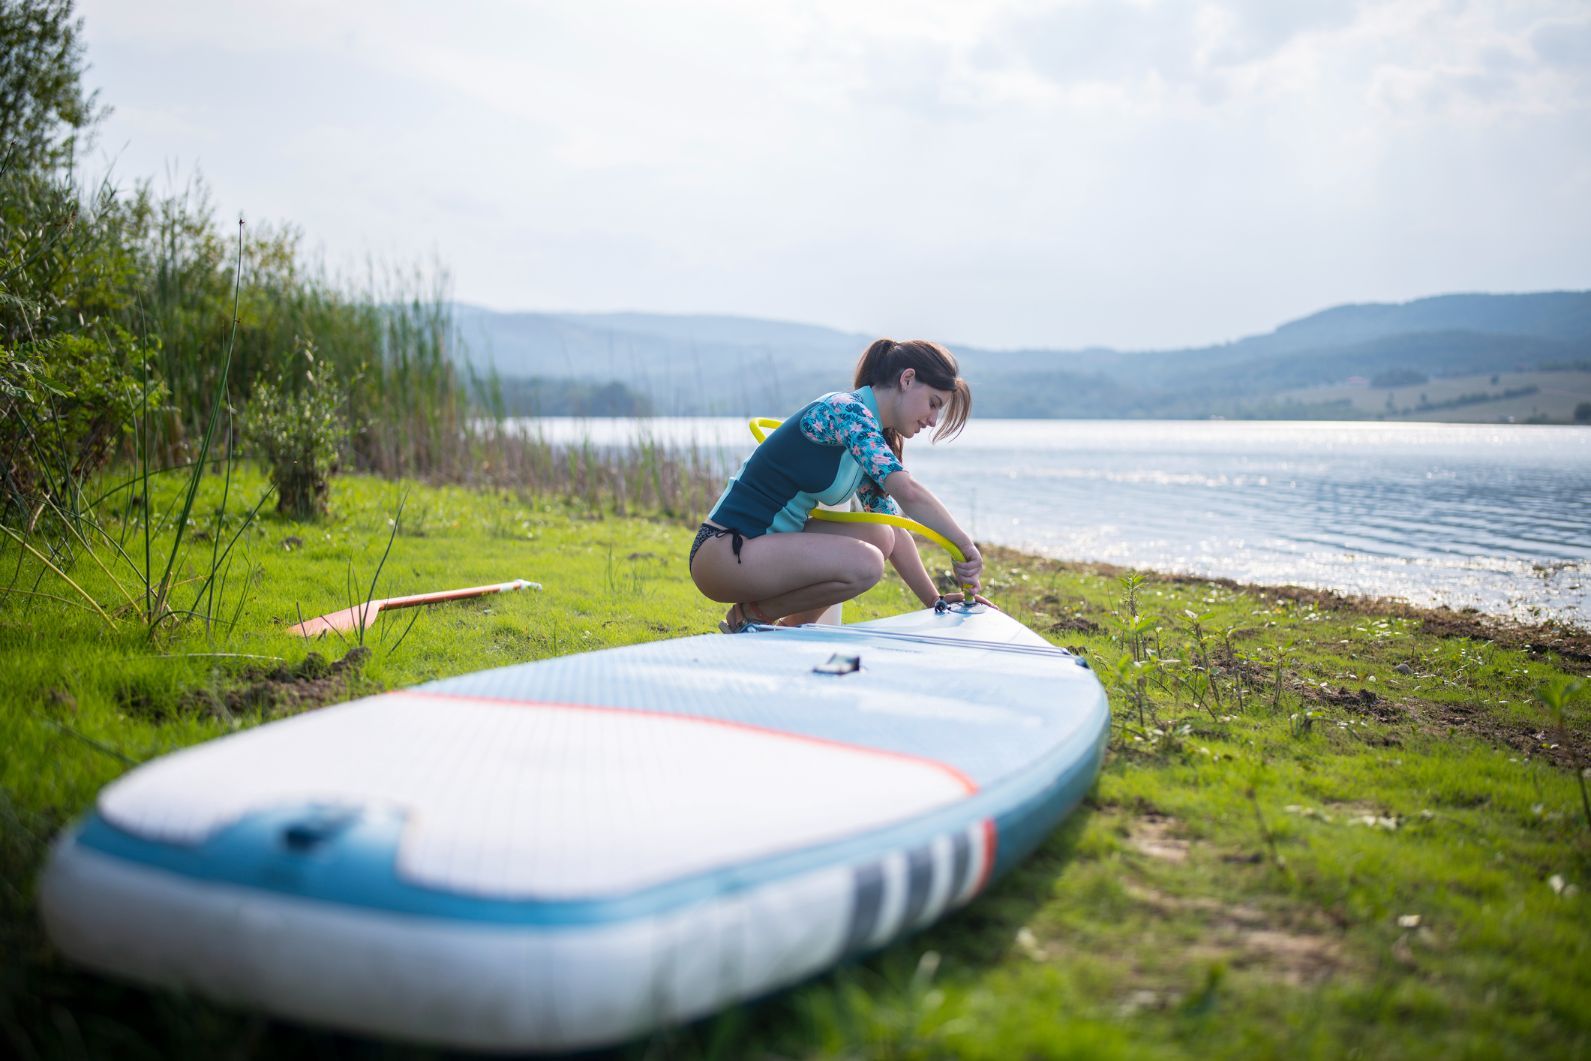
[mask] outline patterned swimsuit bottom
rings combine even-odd
[[[688,568],[693,565],[695,556],[707,540],[719,538],[727,535],[731,537],[731,546],[737,562],[741,563],[741,551],[745,538],[739,531],[716,527],[704,522],[699,529],[695,537],[689,553]]]

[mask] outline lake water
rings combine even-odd
[[[907,443],[907,464],[979,539],[1063,559],[1103,561],[1130,567],[1222,577],[1260,584],[1292,584],[1481,610],[1526,619],[1552,617],[1591,627],[1591,428],[1485,425],[1282,422],[973,420],[959,438],[947,444]],[[535,422],[549,440],[621,445],[641,437],[713,451],[733,468],[752,446],[744,420],[656,417],[643,421],[547,419]]]

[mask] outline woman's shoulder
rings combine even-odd
[[[819,397],[804,407],[797,417],[804,435],[812,441],[827,445],[843,444],[845,439],[859,431],[870,433],[878,431],[876,419],[869,405],[855,392],[830,392]]]
[[[842,413],[853,415],[860,413],[870,418],[874,415],[871,408],[858,391],[837,391],[825,394],[814,400],[807,408],[826,407]]]
[[[856,391],[849,392],[839,391],[822,395],[803,409],[799,416],[805,423],[820,420],[834,423],[859,424],[877,426],[877,418],[870,404]]]
[[[821,444],[860,447],[867,449],[887,446],[881,425],[871,403],[859,392],[832,392],[814,401],[800,417],[803,432],[808,439]]]

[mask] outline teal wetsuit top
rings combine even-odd
[[[782,422],[751,454],[730,481],[708,516],[710,521],[750,539],[768,533],[801,531],[817,504],[841,504],[856,496],[867,511],[898,514],[898,509],[882,488],[884,481],[903,466],[884,439],[872,386],[853,391],[825,394]]]

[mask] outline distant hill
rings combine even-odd
[[[1122,351],[1103,348],[995,350],[952,344],[974,389],[979,416],[1054,417],[1179,417],[1277,415],[1285,392],[1415,374],[1433,379],[1546,369],[1591,368],[1591,291],[1510,295],[1454,294],[1401,303],[1337,306],[1235,342],[1174,350]],[[544,407],[559,395],[604,393],[612,408],[646,408],[663,415],[742,415],[785,412],[823,391],[848,386],[855,359],[873,337],[806,324],[712,315],[502,313],[460,304],[455,315],[467,357],[478,369],[491,365],[504,380],[536,381],[505,389],[542,396],[545,415],[578,410]],[[1313,415],[1305,405],[1294,405],[1298,415]]]
[[[843,386],[855,359],[871,338],[817,326],[729,316],[676,316],[630,313],[595,314],[500,313],[460,304],[454,313],[469,359],[479,368],[493,367],[500,376],[619,383],[642,396],[653,411],[662,415],[739,415],[743,409],[783,409],[798,396]]]
[[[1306,349],[1360,342],[1408,333],[1462,332],[1527,336],[1546,340],[1583,341],[1591,334],[1591,292],[1557,292],[1513,295],[1460,294],[1437,296],[1401,304],[1352,304],[1325,310],[1278,328],[1269,337],[1274,348]]]

